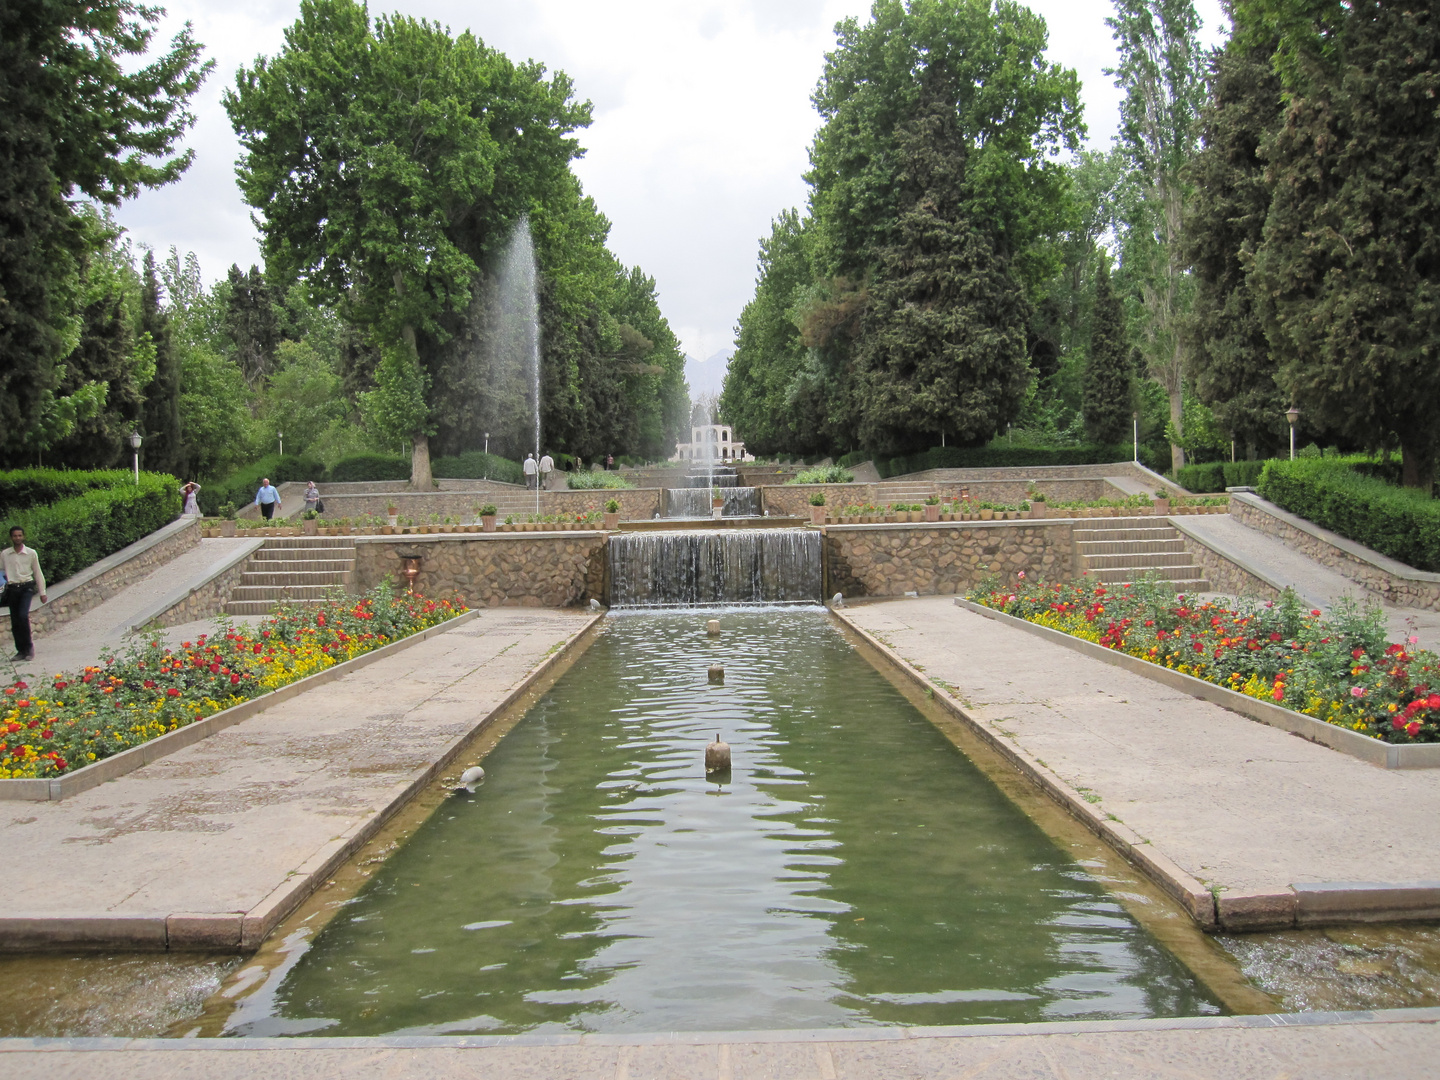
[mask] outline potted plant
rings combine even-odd
[[[620,505],[617,499],[612,498],[606,501],[603,522],[604,529],[608,531],[618,529]]]
[[[303,516],[303,534],[313,536],[318,534],[318,513],[313,509],[305,512]]]
[[[811,509],[811,524],[817,526],[824,525],[826,520],[825,501],[825,493],[817,491],[811,494],[808,499]]]
[[[233,503],[227,502],[218,508],[222,519],[220,525],[220,536],[225,537],[234,537],[236,533],[236,516],[237,508]]]
[[[397,525],[399,511],[397,506],[392,504],[387,506],[386,511],[389,526],[393,527]]]
[[[1042,519],[1048,517],[1048,509],[1045,493],[1033,490],[1029,494],[1029,517],[1033,519]]]
[[[1169,492],[1164,489],[1157,489],[1154,496],[1153,510],[1153,514],[1157,516],[1168,516],[1170,512],[1170,503]]]
[[[718,487],[712,487],[712,495],[711,499],[712,505],[712,509],[723,509],[724,503],[724,499],[723,495]]]
[[[477,508],[478,513],[482,526],[484,532],[492,532],[496,531],[496,523],[498,511],[495,504],[486,504]]]
[[[938,522],[941,517],[941,506],[940,499],[933,495],[925,499],[923,508],[924,518],[925,522]]]
[[[979,516],[980,520],[985,521],[992,520],[994,516],[994,511],[992,507],[982,504],[979,510]]]

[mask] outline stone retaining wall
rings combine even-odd
[[[898,596],[910,592],[933,594],[961,593],[992,574],[1010,580],[1020,571],[1037,580],[1068,580],[1074,573],[1071,521],[1036,522],[954,523],[871,526],[827,526],[825,530],[826,596],[838,591],[847,596]]]
[[[322,518],[384,517],[390,505],[397,507],[399,515],[424,523],[431,516],[456,518],[467,524],[473,519],[477,507],[491,502],[501,506],[501,519],[506,513],[533,514],[534,493],[512,487],[498,485],[490,490],[418,492],[394,492],[386,494],[348,494],[322,495],[326,508]],[[612,491],[545,491],[540,494],[541,515],[602,511],[606,501],[614,497],[621,505],[622,520],[650,519],[660,510],[660,489],[632,489]],[[527,500],[527,510],[510,510],[498,495],[510,500]]]
[[[603,598],[606,534],[597,532],[522,535],[472,534],[457,536],[356,537],[356,559],[351,589],[361,593],[379,584],[387,575],[401,581],[402,556],[419,555],[422,561],[415,589],[431,597],[459,595],[472,607],[524,606],[529,607],[568,607]]]
[[[1289,547],[1333,569],[1396,606],[1440,610],[1440,575],[1413,569],[1338,536],[1327,540],[1327,531],[1310,524],[1314,532],[1299,527],[1279,516],[1286,512],[1253,496],[1237,494],[1230,499],[1230,513],[1239,522],[1282,541]],[[1353,545],[1357,552],[1346,550],[1341,544]],[[1358,551],[1368,552],[1371,558],[1363,557]]]
[[[1197,565],[1203,569],[1202,576],[1210,582],[1213,590],[1234,597],[1255,597],[1267,599],[1279,599],[1280,590],[1236,564],[1212,549],[1201,541],[1177,528],[1177,533]]]
[[[185,598],[165,611],[146,625],[150,627],[162,628],[217,616],[223,612],[233,590],[242,583],[244,572],[250,564],[251,556],[240,559],[233,565],[203,584]]]
[[[199,543],[201,536],[198,519],[184,519],[183,523],[173,523],[174,532],[153,543],[147,537],[59,583],[46,583],[52,601],[41,606],[37,599],[31,610],[32,631],[36,634],[46,634],[91,610]],[[0,619],[0,647],[14,651],[7,612]],[[40,551],[41,565],[44,568],[44,552]]]

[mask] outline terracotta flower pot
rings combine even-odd
[[[923,513],[925,522],[938,522],[941,517],[941,508],[939,504],[927,504],[924,508]]]
[[[614,513],[606,512],[603,518],[603,528],[608,531],[612,531],[618,529],[620,514],[617,512]]]
[[[982,508],[979,512],[980,520],[985,521],[992,520],[995,512],[989,508]]]
[[[820,526],[825,524],[826,518],[826,511],[824,506],[811,506],[811,521],[812,525]]]
[[[233,520],[223,520],[220,525],[220,535],[223,537],[234,537],[236,534],[236,522]]]

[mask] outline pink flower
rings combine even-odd
[[[1417,636],[1411,636],[1407,638],[1408,644],[1414,645],[1418,644],[1419,640]]]
[[[1023,579],[1027,576],[1023,570],[1018,573],[1018,579]]]
[[[1350,691],[1351,696],[1358,699],[1364,696],[1365,692],[1364,688],[1360,686],[1353,686]]]

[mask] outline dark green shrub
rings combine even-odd
[[[1240,461],[1224,464],[1224,479],[1226,487],[1256,487],[1267,461],[1263,460],[1254,460]]]
[[[840,457],[836,463],[839,467],[848,468],[870,460],[875,456],[870,452],[861,450],[862,451],[852,451]]]
[[[48,583],[59,582],[178,518],[180,510],[179,481],[167,474],[141,473],[139,486],[135,484],[133,474],[125,474],[125,483],[96,488],[45,506],[36,506],[7,516],[5,528],[18,524],[26,530],[26,543],[38,551]]]
[[[524,479],[522,466],[517,462],[481,451],[470,451],[460,455],[436,458],[432,462],[432,475],[437,478],[486,479],[515,484],[522,484]]]
[[[253,464],[239,469],[222,479],[203,484],[199,497],[200,508],[206,516],[218,515],[220,506],[228,502],[242,508],[253,503],[262,478],[269,478],[275,486],[292,481],[302,482],[322,478],[325,474],[324,465],[317,459],[292,455],[269,455]]]
[[[1223,462],[1208,463],[1187,465],[1181,468],[1176,476],[1177,483],[1188,491],[1196,493],[1210,493],[1223,491],[1226,485]]]
[[[134,485],[133,473],[129,470],[66,470],[37,468],[0,472],[0,514],[51,504],[99,488],[113,487],[122,484]]]
[[[1134,447],[1130,444],[1117,445],[1085,444],[1069,447],[1043,447],[1009,446],[997,442],[982,447],[937,447],[917,454],[887,458],[874,457],[880,477],[884,478],[932,469],[949,468],[1010,468],[1114,463],[1132,461]],[[1142,462],[1148,456],[1148,448],[1141,446]]]
[[[1440,571],[1440,503],[1420,491],[1397,487],[1357,472],[1353,466],[1370,459],[1338,458],[1275,460],[1267,462],[1257,489],[1264,497],[1287,511],[1422,571]]]
[[[327,471],[325,479],[331,483],[407,480],[411,477],[412,464],[410,459],[405,457],[379,454],[359,454],[341,459]]]
[[[830,466],[809,468],[800,472],[788,484],[838,484],[851,483],[855,480],[853,474],[841,466],[834,465]]]

